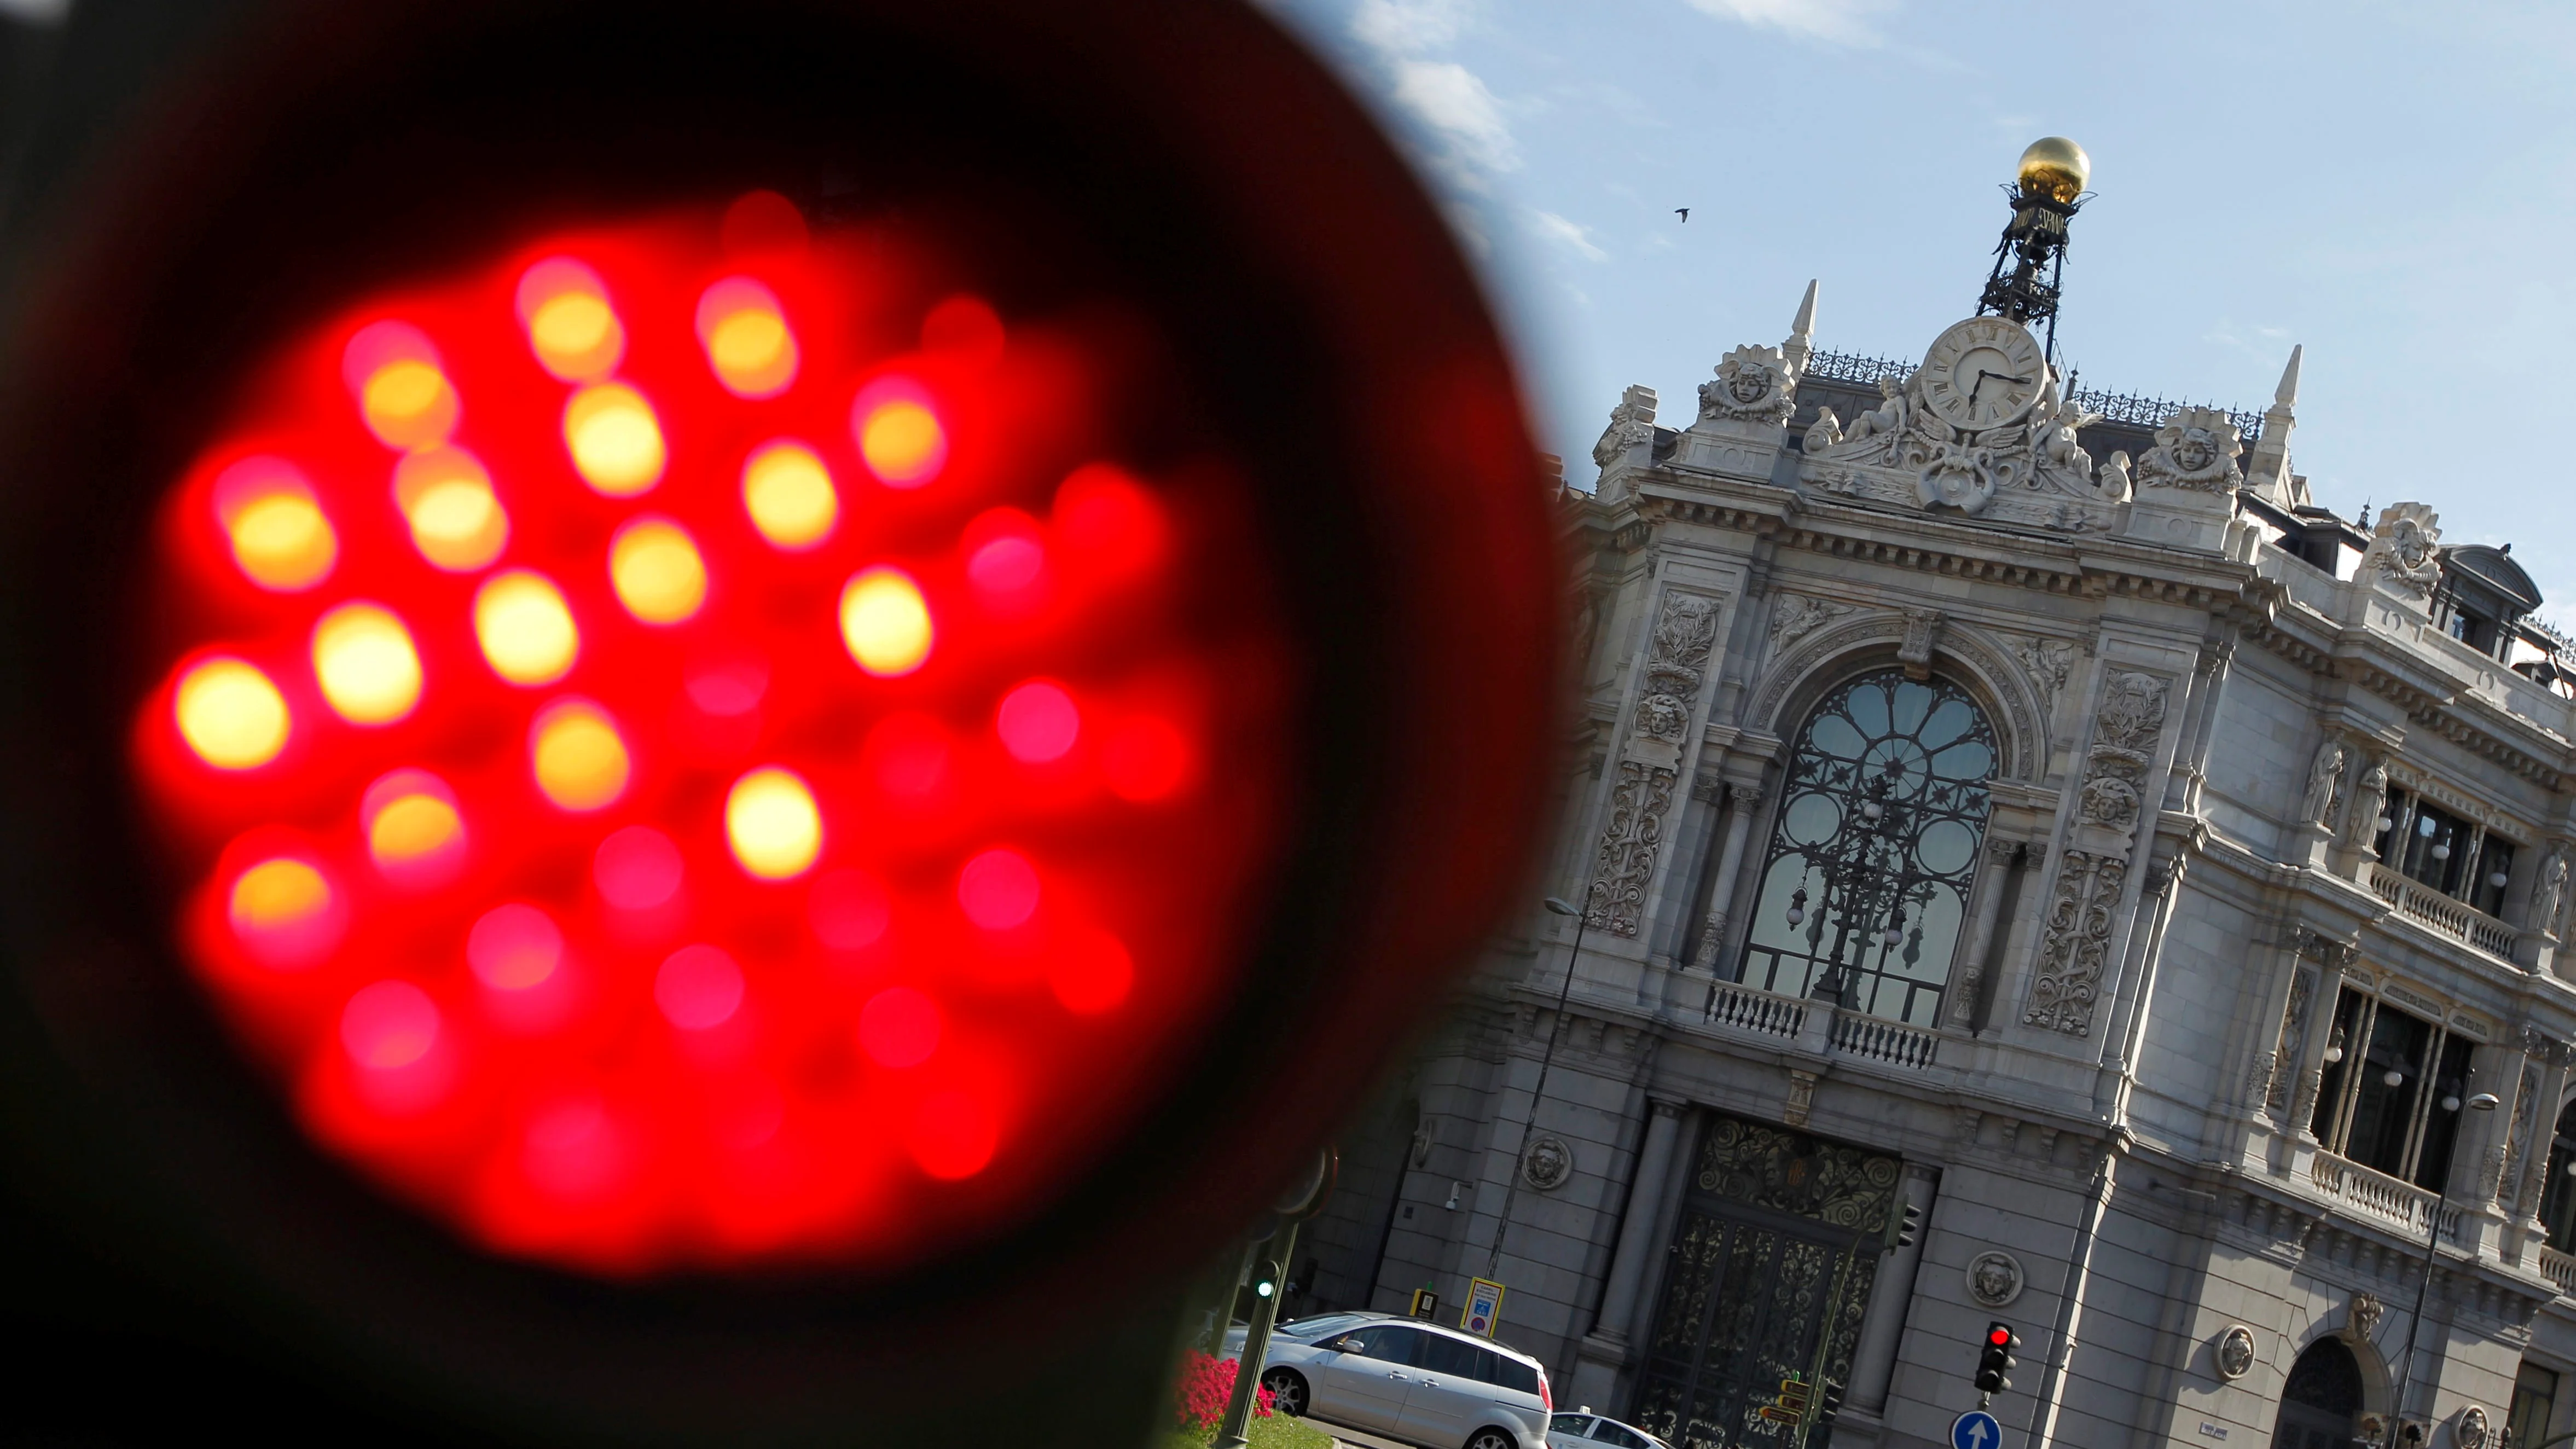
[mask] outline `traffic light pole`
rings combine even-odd
[[[1263,1256],[1256,1280],[1272,1284],[1270,1293],[1256,1295],[1225,1412],[1210,1449],[1247,1449],[1246,1434],[1266,1350],[1276,1316],[1278,1301],[1284,1289],[1284,1273],[1293,1256],[1300,1221],[1292,1218],[1285,1221],[1271,1240],[1271,1252]]]
[[[1805,1410],[1796,1429],[1791,1449],[1804,1449],[1828,1402],[1825,1381],[1825,1371],[1834,1337],[1832,1319],[1838,1310],[1851,1273],[1859,1259],[1867,1234],[1856,1235],[1852,1246],[1843,1254],[1826,1301],[1826,1319],[1820,1331],[1807,1376],[1811,1388]]]

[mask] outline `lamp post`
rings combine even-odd
[[[1893,758],[1865,786],[1859,810],[1825,844],[1804,854],[1808,864],[1821,877],[1822,895],[1810,913],[1808,893],[1803,883],[1794,891],[1785,918],[1792,928],[1805,924],[1810,948],[1821,944],[1829,922],[1835,933],[1826,972],[1811,985],[1809,995],[1837,1006],[1850,1007],[1845,950],[1851,948],[1853,967],[1864,963],[1873,944],[1886,956],[1905,941],[1909,906],[1919,914],[1931,897],[1931,884],[1918,878],[1910,867],[1916,810],[1895,798],[1903,767]]]
[[[2395,1449],[2404,1415],[2404,1402],[2411,1385],[2412,1360],[2436,1262],[2442,1221],[2447,1209],[2447,1172],[2427,1234],[2424,1271],[2400,1364],[2383,1442],[2385,1449]],[[2495,1093],[2482,1092],[2466,1098],[2465,1106],[2475,1111],[2491,1112],[2500,1105]],[[2436,1104],[2441,1110],[2457,1112],[2463,1104],[2456,1092],[2449,1092]]]
[[[2089,157],[2077,143],[2062,137],[2045,137],[2029,146],[2018,161],[2016,182],[2005,187],[2013,213],[1997,247],[1995,265],[1979,302],[1979,314],[1994,313],[2021,324],[2044,320],[2049,324],[2046,354],[2054,367],[2054,328],[2069,222],[2084,203],[2090,171]]]
[[[1575,906],[1555,896],[1543,900],[1545,908],[1556,915],[1574,918],[1577,923],[1554,1016],[1550,1026],[1523,1131],[1507,1181],[1506,1191],[1485,1276],[1491,1281],[1498,1270],[1511,1209],[1521,1177],[1521,1165],[1535,1126],[1535,1119],[1552,1062],[1553,1052],[1568,1002],[1587,920]]]

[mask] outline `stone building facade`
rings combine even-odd
[[[2029,331],[1997,316],[1960,322],[1910,365],[1816,353],[1812,287],[1785,342],[1730,351],[1680,418],[1631,387],[1597,447],[1598,490],[1563,494],[1578,577],[1579,705],[1543,896],[1492,953],[1456,1014],[1345,1140],[1340,1192],[1306,1237],[1300,1306],[1401,1310],[1426,1286],[1453,1320],[1472,1277],[1506,1285],[1499,1337],[1548,1361],[1558,1400],[1624,1416],[1682,1445],[1797,1445],[1799,1428],[1760,1414],[1785,1376],[1821,1374],[1843,1401],[1807,1444],[1947,1445],[1990,1320],[2019,1332],[2021,1364],[1993,1405],[2008,1446],[2346,1445],[2358,1438],[2480,1449],[2576,1430],[2576,1264],[2567,1235],[2576,969],[2561,954],[2576,838],[2576,709],[2529,582],[2502,549],[2444,548],[2434,507],[2406,502],[2349,522],[2313,505],[2290,460],[2299,359],[2260,416],[2060,391]],[[1910,1244],[1889,1227],[1909,1204],[1924,1221]]]

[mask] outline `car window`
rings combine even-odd
[[[1417,1365],[1429,1373],[1465,1379],[1479,1379],[1478,1345],[1442,1334],[1424,1334]]]
[[[1409,1326],[1380,1324],[1358,1330],[1350,1336],[1359,1340],[1359,1346],[1349,1351],[1368,1358],[1396,1364],[1411,1364],[1417,1348],[1417,1341],[1423,1337],[1420,1331]]]
[[[1533,1365],[1497,1354],[1496,1375],[1490,1381],[1504,1388],[1537,1397],[1539,1393],[1538,1371]]]
[[[1620,1449],[1653,1449],[1648,1441],[1640,1435],[1610,1421],[1603,1421],[1595,1431],[1592,1437],[1601,1442],[1616,1446]]]
[[[1368,1321],[1359,1314],[1332,1314],[1281,1325],[1277,1331],[1283,1335],[1296,1338],[1310,1339],[1344,1329]]]
[[[1578,1413],[1573,1414],[1559,1413],[1552,1418],[1549,1429],[1550,1435],[1563,1435],[1578,1438],[1590,1438],[1589,1429],[1592,1423],[1592,1416]]]

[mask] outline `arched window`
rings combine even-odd
[[[1739,980],[1773,993],[1826,996],[1850,1008],[1927,1027],[1938,1023],[1989,808],[1987,785],[1997,758],[1992,728],[1966,690],[1941,679],[1918,681],[1889,669],[1851,680],[1826,695],[1801,732],[1789,764]]]
[[[2364,1391],[2361,1371],[2351,1351],[2335,1338],[2321,1338],[2298,1356],[2285,1382],[2272,1441],[2274,1449],[2347,1449],[2354,1441]]]

